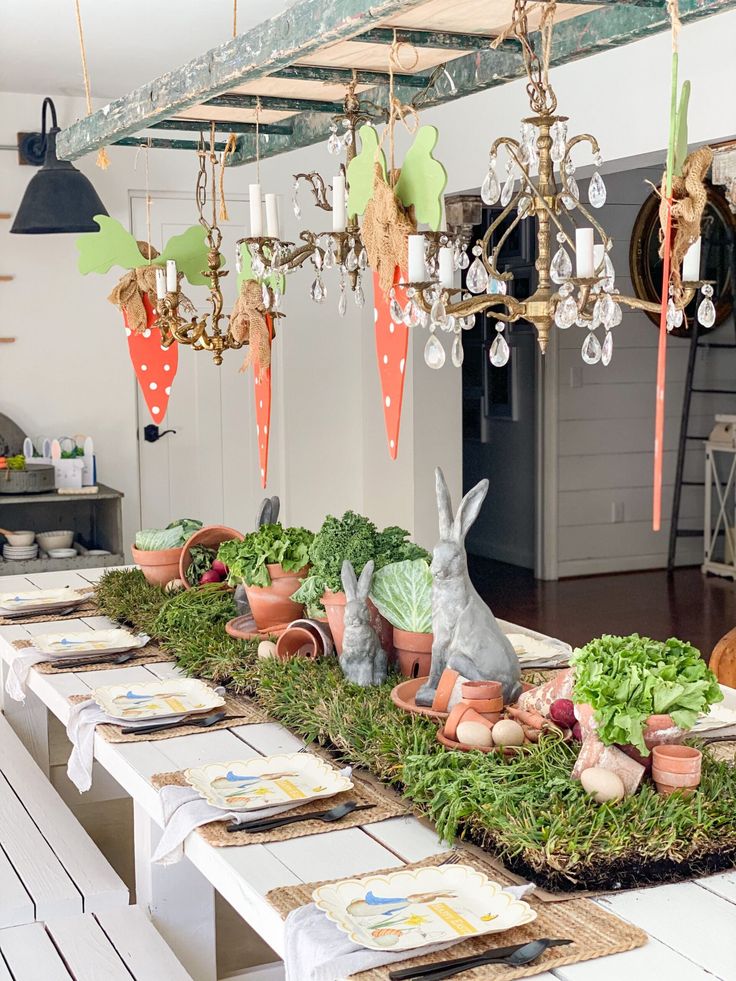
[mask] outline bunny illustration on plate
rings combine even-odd
[[[436,488],[439,520],[440,540],[434,548],[431,569],[433,575],[432,598],[432,618],[433,636],[432,659],[429,680],[416,692],[417,705],[431,706],[440,676],[446,667],[456,670],[467,680],[495,680],[502,683],[505,704],[515,701],[521,690],[519,661],[511,643],[501,630],[491,611],[478,594],[470,581],[464,544],[467,533],[478,516],[489,487],[488,479],[482,480],[465,495],[454,518],[450,495],[441,468],[436,468]]]
[[[387,679],[387,654],[382,648],[380,638],[372,626],[368,601],[373,575],[374,561],[367,562],[358,580],[350,560],[344,560],[341,571],[341,578],[347,601],[345,606],[343,650],[340,659],[340,665],[346,680],[362,686],[380,685]]]

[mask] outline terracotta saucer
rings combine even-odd
[[[494,746],[486,747],[478,747],[458,742],[447,737],[441,729],[437,733],[438,741],[447,748],[466,752],[479,751],[487,753],[494,752],[503,752],[504,755],[510,756],[515,755],[518,751],[527,748],[527,743],[521,746],[513,747],[509,746],[505,747]]]
[[[288,624],[280,624],[263,631],[258,629],[255,621],[252,616],[244,615],[235,618],[227,622],[225,626],[226,633],[233,638],[244,640],[264,640],[274,636],[279,637],[286,629]]]
[[[428,680],[427,676],[407,680],[397,685],[391,692],[391,698],[395,705],[405,711],[430,717],[439,720],[445,720],[450,713],[436,711],[429,707],[420,706],[416,705],[415,697],[418,689]]]

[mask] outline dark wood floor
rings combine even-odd
[[[635,632],[663,640],[673,636],[690,641],[707,657],[720,637],[736,625],[736,584],[724,578],[704,576],[698,568],[682,568],[669,577],[664,571],[639,572],[570,579],[553,582],[536,581],[530,571],[471,555],[469,562],[471,577],[477,589],[498,617],[521,624],[578,645],[604,633],[624,635]]]

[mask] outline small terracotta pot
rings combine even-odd
[[[320,653],[318,642],[314,634],[304,627],[289,627],[279,637],[276,646],[276,656],[281,660],[288,660],[297,656],[316,659]]]
[[[460,702],[452,710],[445,721],[444,730],[445,735],[450,739],[454,740],[456,737],[457,727],[471,709],[470,705]]]
[[[430,672],[432,651],[433,634],[405,631],[393,626],[393,645],[396,651],[399,670],[404,677],[411,678],[427,676]]]
[[[179,576],[179,566],[183,547],[160,550],[141,550],[131,545],[131,552],[134,563],[140,568],[145,578],[150,584],[162,586]]]
[[[675,723],[670,715],[651,715],[646,719],[643,732],[643,738],[646,745],[651,751],[657,745],[678,743],[682,738],[684,733]]]
[[[462,686],[462,693],[463,699],[469,702],[472,700],[501,700],[502,704],[503,694],[503,688],[501,683],[496,681],[465,681]]]
[[[702,762],[702,752],[692,747],[679,745],[660,745],[654,747],[652,751],[653,771],[665,771],[670,773],[693,774],[700,775]]]
[[[657,791],[660,795],[667,796],[678,791],[683,797],[688,798],[692,796],[694,792],[694,789],[690,788],[677,787],[668,785],[661,783],[656,783],[656,787]]]
[[[344,619],[346,600],[345,592],[338,592],[325,591],[320,599],[327,615],[327,619],[338,655],[342,654],[344,633]],[[371,613],[371,624],[379,635],[383,648],[389,656],[393,657],[393,626],[379,612],[369,598],[367,602]]]
[[[653,768],[652,775],[656,784],[662,784],[669,787],[684,788],[694,788],[699,785],[701,778],[700,773],[686,773],[672,772]]]
[[[307,566],[295,572],[285,572],[280,564],[268,564],[267,569],[271,578],[271,586],[265,587],[244,585],[251,611],[259,630],[264,631],[276,625],[290,622],[301,617],[304,609],[303,604],[295,603],[290,597],[299,587],[307,572]]]
[[[500,715],[503,709],[503,700],[498,698],[492,699],[482,699],[478,698],[470,699],[463,696],[462,701],[478,712],[485,715],[492,714]]]
[[[432,710],[443,712],[447,709],[449,701],[460,673],[452,669],[446,668],[440,677],[432,704]]]
[[[242,533],[226,526],[214,525],[203,527],[193,533],[183,546],[179,563],[179,577],[187,589],[193,588],[186,579],[186,573],[191,563],[191,548],[196,545],[205,546],[216,549],[222,542],[234,539],[241,541],[245,538]]]

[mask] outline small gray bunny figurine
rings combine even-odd
[[[348,681],[362,686],[381,685],[387,678],[387,655],[381,645],[381,640],[371,624],[371,615],[367,604],[373,576],[374,562],[368,561],[357,580],[353,567],[349,560],[344,560],[341,571],[341,578],[347,601],[345,605],[343,650],[339,660],[344,676]]]
[[[432,598],[433,647],[429,680],[416,694],[417,705],[431,706],[440,676],[447,666],[469,680],[496,680],[502,682],[505,704],[515,701],[521,690],[519,661],[511,643],[501,630],[491,611],[475,590],[470,580],[464,543],[468,531],[477,517],[490,485],[487,479],[482,480],[465,495],[454,518],[450,495],[441,469],[437,468],[435,473],[440,535],[440,540],[434,549],[431,570],[433,575]]]

